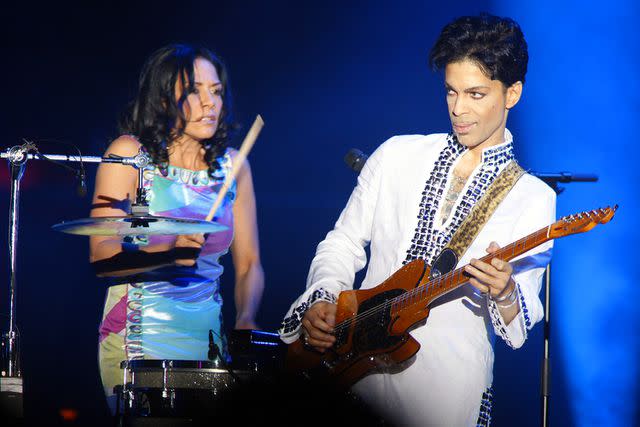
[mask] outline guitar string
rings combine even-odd
[[[396,304],[401,305],[396,310],[401,310],[420,301],[429,296],[430,289],[439,288],[442,286],[443,282],[454,281],[455,276],[460,275],[463,271],[462,267],[454,271],[450,272],[419,287],[406,292],[399,296],[386,301],[383,303],[357,315],[337,325],[335,329],[341,329],[347,326],[348,323],[357,323],[390,307]],[[512,257],[517,247],[517,242],[502,249],[496,253],[487,255],[486,262],[493,258],[504,255],[512,248]],[[409,302],[417,296],[419,296],[418,300],[414,302]],[[526,243],[526,237],[523,242]],[[543,230],[539,230],[536,234]]]
[[[350,327],[351,323],[355,324],[390,307],[404,299],[406,301],[414,297],[419,293],[427,293],[419,297],[417,301],[409,303],[408,305],[398,309],[401,310],[423,300],[428,294],[430,289],[435,284],[433,280],[424,285],[406,292],[383,303],[353,317],[345,320],[334,327],[334,331],[341,330]],[[512,250],[511,259],[516,256],[515,252],[519,244],[522,242],[523,251],[519,255],[543,243],[547,238],[548,232],[553,224],[537,231],[501,249],[495,253],[485,256],[480,260],[489,260],[503,255],[511,249]],[[597,217],[609,212],[609,208],[600,208],[598,212],[594,211],[586,212],[561,218],[558,222],[570,223],[577,219],[582,219],[582,215],[593,221],[592,215]],[[438,287],[443,282],[462,272],[463,268],[461,268],[437,278]],[[527,239],[534,239],[535,245],[524,251]],[[536,243],[537,239],[542,237],[541,241]]]
[[[429,289],[438,288],[445,282],[460,274],[463,269],[458,269],[432,280],[425,284],[384,302],[353,317],[342,322],[333,329],[339,330],[345,328],[350,323],[357,323],[388,308],[396,304],[403,305],[401,304],[410,305],[413,303],[405,304],[410,300],[420,294],[422,294],[416,303],[429,295]]]
[[[406,306],[397,309],[401,310],[421,301],[428,297],[430,289],[439,288],[442,284],[448,280],[452,282],[455,276],[463,273],[463,267],[430,281],[424,285],[415,288],[374,307],[343,321],[334,327],[334,331],[338,331],[364,320],[396,304],[402,305],[404,302]],[[528,239],[534,239],[534,243],[543,233],[546,236],[547,227],[544,228],[509,245],[492,254],[485,255],[481,260],[490,262],[491,259],[505,255],[510,251],[512,252],[510,259],[516,256],[515,252],[522,240],[523,249]],[[418,295],[418,301],[406,303]],[[542,239],[536,246],[544,242]]]

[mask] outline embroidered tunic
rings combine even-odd
[[[320,300],[335,302],[340,291],[353,288],[354,275],[366,265],[365,245],[370,244],[370,261],[361,289],[376,287],[409,261],[419,257],[431,263],[449,241],[472,207],[513,157],[512,135],[506,129],[504,143],[484,149],[480,163],[471,174],[444,223],[440,213],[453,178],[455,166],[467,149],[452,136],[444,134],[396,136],[382,144],[367,161],[358,179],[358,183],[334,228],[319,245],[311,265],[306,290],[292,305],[279,331],[283,340],[290,343],[299,337],[301,320],[309,306]],[[412,330],[411,334],[421,345],[421,350],[398,371],[377,373],[367,376],[354,385],[353,391],[400,425],[420,425],[466,426],[489,423],[490,416],[494,337],[498,334],[510,347],[519,348],[524,343],[529,329],[543,317],[542,305],[538,296],[545,267],[550,259],[552,243],[548,242],[512,261],[521,313],[506,326],[495,303],[467,284],[434,301],[426,323]],[[458,263],[457,268],[468,264],[471,258],[484,256],[491,240],[505,246],[555,221],[555,193],[539,179],[525,173],[505,198]]]
[[[118,280],[121,284],[110,287],[107,294],[102,322],[100,326],[99,355],[101,375],[106,394],[111,396],[113,386],[122,383],[122,374],[119,365],[122,360],[129,359],[207,360],[209,345],[209,329],[214,330],[214,341],[226,356],[226,345],[222,324],[222,300],[219,290],[219,278],[224,270],[218,259],[227,252],[233,237],[233,218],[232,209],[236,191],[235,180],[217,214],[217,222],[227,226],[228,230],[210,234],[198,257],[195,267],[164,267]],[[150,214],[170,217],[202,219],[208,214],[227,175],[231,169],[231,157],[229,152],[217,160],[222,166],[212,178],[206,170],[193,171],[169,165],[166,177],[154,165],[145,170],[143,184],[146,189]],[[125,238],[129,243],[141,245],[173,238],[175,236],[140,236],[132,239]]]

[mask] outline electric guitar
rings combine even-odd
[[[334,329],[336,340],[334,346],[324,353],[317,352],[298,340],[288,346],[285,367],[288,372],[300,373],[309,378],[325,377],[343,386],[348,387],[372,371],[405,361],[418,352],[420,345],[408,332],[413,326],[427,318],[429,314],[429,306],[434,300],[466,283],[469,277],[463,267],[430,279],[430,267],[420,258],[405,265],[381,284],[371,289],[342,291],[337,302],[336,323]],[[550,240],[589,231],[597,225],[610,222],[618,205],[564,217],[555,222],[480,259],[489,264],[494,257],[508,261]]]

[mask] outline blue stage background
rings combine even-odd
[[[461,1],[453,5],[420,1],[386,2],[374,0],[360,4],[353,2],[186,2],[179,4],[112,2],[105,6],[23,5],[0,30],[5,54],[3,62],[2,150],[31,138],[45,154],[68,152],[67,147],[50,141],[74,143],[87,155],[100,155],[116,134],[115,119],[134,93],[139,70],[147,55],[167,42],[182,41],[204,44],[219,53],[229,65],[238,121],[247,128],[259,112],[267,123],[250,157],[255,182],[266,289],[258,320],[263,329],[275,330],[292,300],[301,292],[315,247],[335,222],[357,179],[341,160],[352,146],[369,153],[392,135],[449,131],[442,77],[427,68],[428,52],[443,25],[457,16],[485,11],[519,20],[530,46],[530,67],[522,101],[511,114],[509,126],[515,136],[521,165],[542,172],[596,173],[601,178],[597,184],[568,184],[558,200],[559,216],[615,203],[621,207],[611,224],[556,242],[552,274],[552,369],[551,424],[556,425],[630,426],[639,424],[640,341],[636,326],[639,313],[631,264],[634,244],[640,240],[633,220],[637,217],[639,169],[635,166],[636,118],[640,112],[638,4],[631,0],[620,0],[599,4],[549,2]],[[74,178],[52,165],[30,161],[23,181],[18,254],[18,321],[21,333],[25,384],[25,411],[29,419],[54,423],[63,407],[78,411],[77,424],[97,424],[106,415],[97,368],[97,331],[106,285],[94,277],[88,263],[87,238],[54,233],[51,224],[88,216],[90,197],[77,198]],[[514,352],[499,341],[496,346],[494,425],[539,426],[539,399],[542,328],[538,325],[523,348]],[[229,256],[223,286],[227,324],[233,325],[233,276]],[[1,164],[0,208],[7,213],[9,192],[6,164]],[[0,313],[8,313],[8,279],[0,292]],[[6,262],[0,265],[1,278],[8,278]],[[95,166],[88,166],[91,190]],[[6,232],[0,241],[6,247]]]

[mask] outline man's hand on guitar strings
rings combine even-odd
[[[335,337],[333,334],[334,330],[337,305],[332,303],[322,301],[314,304],[306,311],[302,321],[302,337],[306,345],[313,347],[317,351],[323,353],[335,343]]]
[[[510,263],[494,257],[490,264],[481,261],[477,259],[471,259],[469,265],[465,266],[465,271],[472,276],[469,280],[469,283],[484,294],[488,294],[495,299],[508,294],[514,289],[515,283],[512,277],[513,268]],[[495,253],[500,247],[496,242],[492,242],[487,249],[487,253]]]

